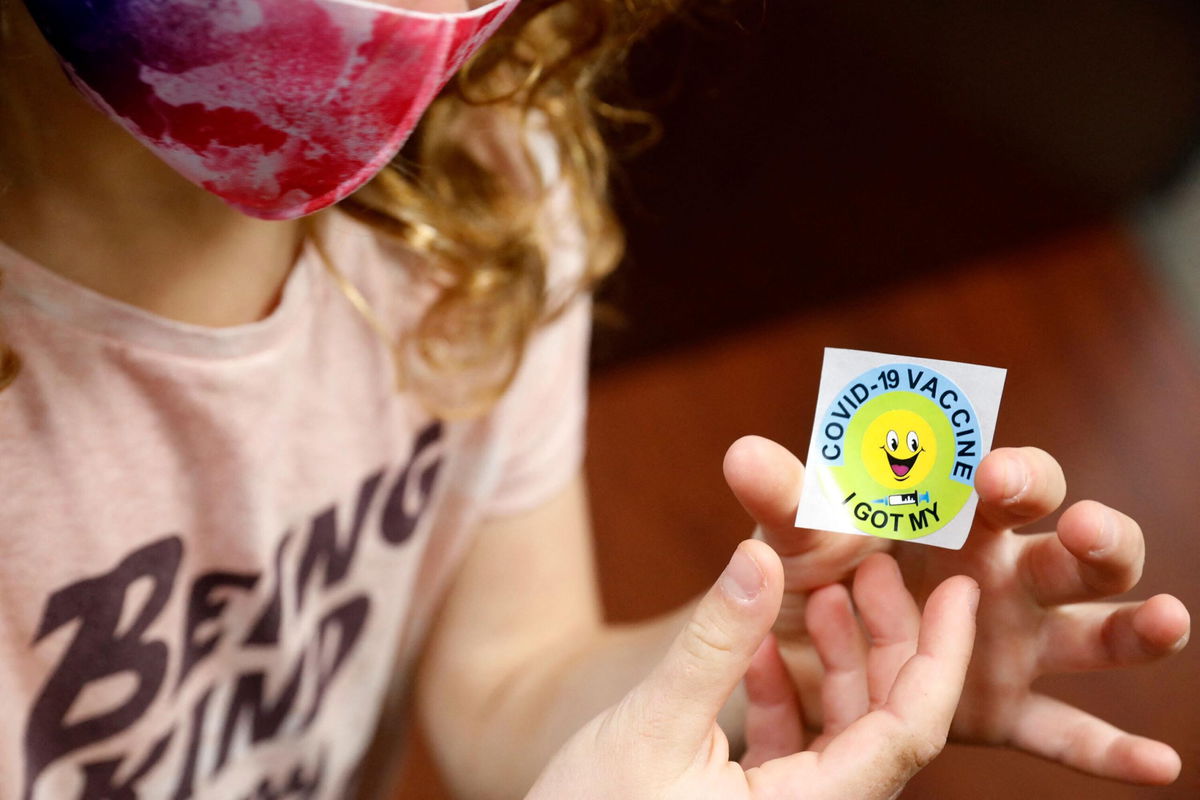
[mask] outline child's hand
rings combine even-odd
[[[1029,536],[1012,531],[1056,511],[1066,494],[1062,469],[1047,453],[1031,448],[996,450],[984,459],[975,478],[980,501],[972,534],[960,552],[907,543],[894,549],[909,590],[922,600],[944,576],[966,572],[979,582],[982,592],[976,653],[951,731],[953,740],[1015,747],[1090,774],[1138,783],[1163,784],[1173,781],[1181,770],[1179,756],[1166,744],[1128,734],[1081,710],[1033,691],[1032,684],[1040,675],[1128,666],[1158,659],[1182,648],[1190,627],[1188,612],[1176,598],[1163,594],[1138,603],[1091,603],[1131,589],[1139,580],[1144,559],[1144,540],[1135,521],[1094,501],[1075,504],[1062,515],[1056,532]],[[725,465],[727,481],[760,526],[760,535],[781,554],[787,591],[775,630],[783,656],[804,697],[813,695],[820,670],[803,614],[811,589],[842,578],[870,553],[888,544],[873,538],[796,530],[792,524],[804,467],[778,444],[748,436],[730,448]],[[808,719],[820,718],[817,709],[805,707]]]
[[[837,584],[814,593],[808,605],[809,626],[822,659],[829,665],[824,690],[827,728],[812,751],[797,753],[803,742],[794,690],[768,634],[783,595],[783,569],[775,553],[760,542],[744,542],[720,580],[704,598],[662,662],[618,704],[594,719],[562,748],[539,779],[526,800],[617,798],[624,800],[688,800],[795,797],[817,800],[893,798],[913,774],[941,752],[971,654],[978,589],[967,577],[950,578],[931,593],[922,617],[890,558],[880,555],[865,564],[856,577],[854,593],[873,640],[868,647],[856,623],[846,590]],[[729,760],[728,741],[714,719],[744,674],[748,697],[746,769]]]

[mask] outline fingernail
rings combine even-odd
[[[1091,546],[1088,551],[1089,556],[1094,557],[1104,556],[1116,543],[1116,531],[1112,514],[1105,511],[1101,516],[1100,526]]]
[[[977,613],[981,595],[981,590],[977,583],[970,594],[969,601],[969,609],[973,615]]]
[[[1024,468],[1017,459],[1007,458],[1005,465],[1004,490],[1004,498],[1011,501],[1017,499],[1026,486],[1028,478]]]
[[[734,598],[743,601],[750,601],[757,597],[761,591],[763,584],[763,573],[753,559],[740,548],[735,553],[721,576],[721,583],[725,591]]]
[[[1182,635],[1171,647],[1170,652],[1174,653],[1182,650],[1188,643],[1190,636],[1190,631]]]

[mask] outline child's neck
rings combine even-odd
[[[12,3],[13,35],[0,52],[0,239],[53,271],[94,290],[168,318],[207,326],[229,326],[259,320],[274,308],[303,238],[303,226],[294,222],[268,222],[248,218],[177,175],[121,129],[90,107],[71,87],[21,5]]]

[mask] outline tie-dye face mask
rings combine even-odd
[[[495,0],[472,10],[454,13],[427,13],[367,0],[26,0],[26,5],[77,87],[103,110],[181,174],[249,215],[269,219],[291,219],[328,207],[364,184],[395,156],[438,91],[470,55],[503,21],[519,0]]]

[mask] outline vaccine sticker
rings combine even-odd
[[[807,471],[796,519],[798,527],[913,541],[958,550],[968,537],[977,501],[973,480],[980,461],[990,448],[1005,376],[1003,369],[961,363],[831,348],[825,350],[814,428],[807,461]]]

